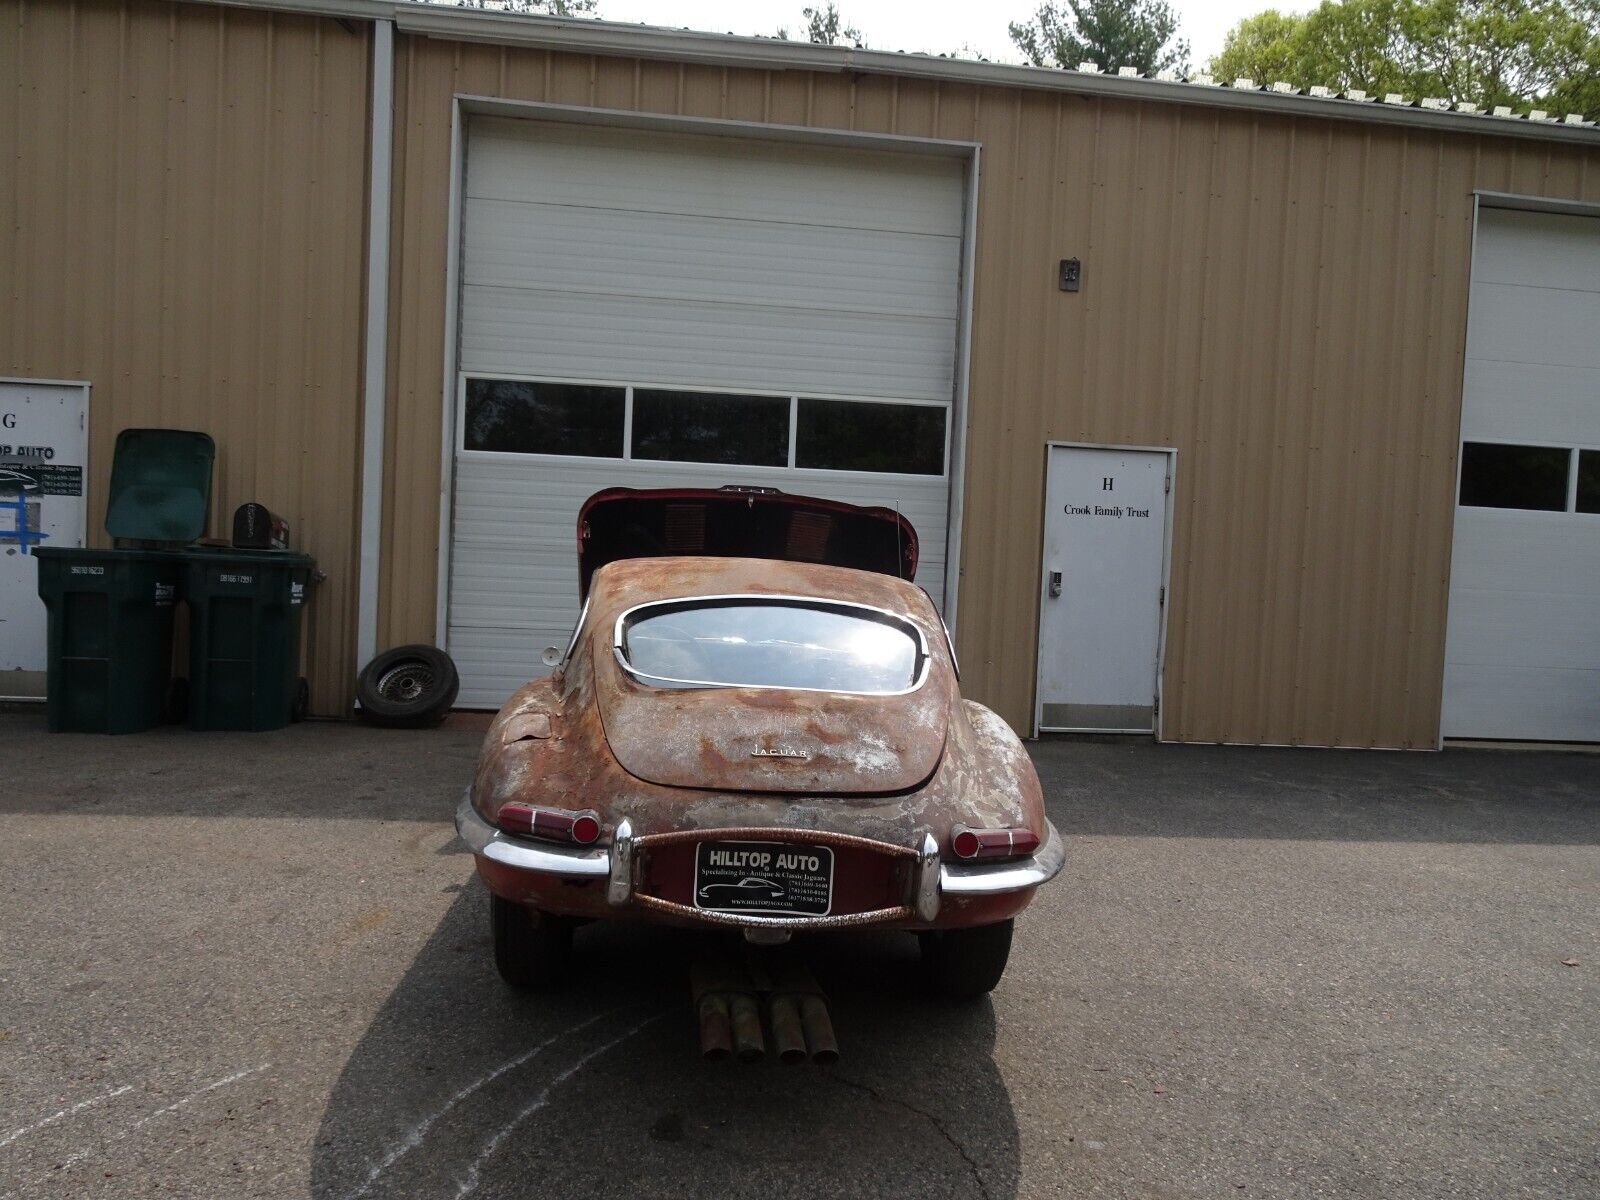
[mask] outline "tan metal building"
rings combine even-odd
[[[174,425],[211,431],[220,447],[212,532],[246,499],[285,513],[328,575],[312,609],[308,657],[316,713],[348,713],[356,667],[376,649],[413,640],[446,645],[463,665],[464,698],[488,705],[569,618],[573,499],[591,484],[746,483],[901,505],[923,534],[925,577],[953,624],[967,691],[1020,728],[1153,729],[1166,740],[1435,748],[1446,735],[1594,740],[1600,721],[1600,489],[1600,134],[1593,126],[1216,84],[1116,77],[368,0],[223,5],[152,0],[0,0],[0,377],[89,384],[88,536],[96,542],[113,437],[125,425]]]

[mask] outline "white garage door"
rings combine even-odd
[[[1443,732],[1446,737],[1600,741],[1600,218],[1488,209],[1480,213],[1473,268],[1463,406],[1461,476],[1455,527],[1444,687]]]
[[[964,197],[963,162],[932,156],[480,117],[469,124],[463,222],[460,363],[447,645],[461,672],[463,707],[496,707],[524,681],[542,673],[541,650],[564,642],[578,614],[574,524],[581,501],[603,487],[755,485],[898,509],[917,527],[923,552],[917,581],[943,600]]]

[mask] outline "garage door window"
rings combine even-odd
[[[577,384],[471,379],[467,380],[463,429],[463,448],[468,450],[515,453],[620,457],[623,453],[626,388]]]
[[[513,453],[938,477],[946,475],[950,407],[944,404],[729,393],[659,387],[466,377],[460,447],[465,451]]]
[[[1468,442],[1463,447],[1460,494],[1460,503],[1465,506],[1560,512],[1567,511],[1569,476],[1572,454],[1568,448]]]
[[[632,455],[634,459],[782,467],[788,466],[790,398],[780,397],[635,389],[633,401]]]
[[[1576,512],[1592,514],[1600,513],[1600,450],[1580,450],[1576,496]]]
[[[859,402],[802,398],[797,401],[796,466],[804,468],[939,475],[944,473],[947,410],[942,406]]]

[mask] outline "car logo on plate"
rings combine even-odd
[[[771,749],[759,748],[751,752],[751,757],[785,758],[792,759],[808,759],[810,754],[802,751],[784,748],[775,748]]]

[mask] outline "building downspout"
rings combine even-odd
[[[358,600],[355,673],[377,654],[380,552],[383,508],[393,126],[394,23],[390,20],[375,20],[371,77],[365,328],[364,340]]]

